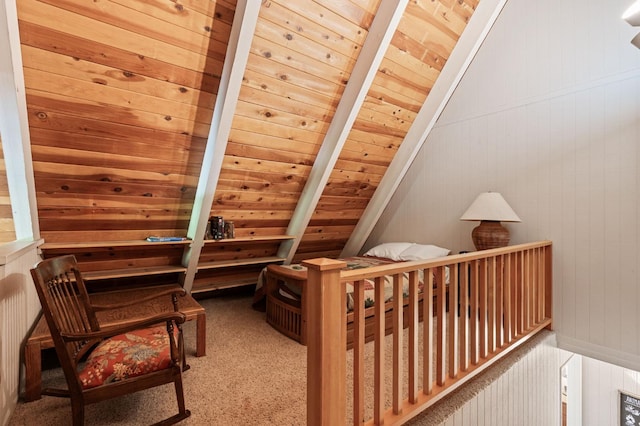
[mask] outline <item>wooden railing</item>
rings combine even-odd
[[[337,260],[313,259],[302,263],[308,268],[308,354],[307,425],[373,424],[401,424],[423,411],[474,377],[542,329],[551,327],[552,297],[552,263],[551,242],[544,241],[429,260],[402,263],[349,271],[343,270],[345,263]],[[364,344],[364,279],[375,284],[375,300],[383,300],[385,276],[393,283],[393,300],[392,335],[385,337],[384,303],[375,303],[375,340]],[[346,352],[346,297],[345,286],[347,282],[354,283],[354,342],[353,353]],[[437,303],[418,303],[420,297],[431,301],[435,295]],[[408,327],[403,330],[403,315],[409,316]],[[419,309],[423,310],[424,322],[419,322]],[[408,282],[408,295],[402,291]],[[351,379],[348,387],[347,368]],[[366,351],[366,345],[374,346]]]

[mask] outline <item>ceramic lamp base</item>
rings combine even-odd
[[[483,250],[507,246],[510,240],[509,231],[498,221],[482,221],[472,232],[472,239],[477,250]]]

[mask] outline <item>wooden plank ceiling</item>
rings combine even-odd
[[[235,0],[17,0],[41,236],[48,242],[142,239],[149,235],[186,235],[191,215],[236,8]],[[235,222],[236,236],[290,234],[293,216],[304,198],[314,165],[322,162],[318,157],[339,106],[380,6],[380,0],[263,0],[261,6],[229,134],[210,213]],[[479,0],[418,0],[408,2],[374,76],[341,148],[332,164],[317,200],[306,213],[293,259],[339,255],[433,86]]]

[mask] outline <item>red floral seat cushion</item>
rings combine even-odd
[[[82,385],[86,389],[168,368],[171,364],[168,334],[165,326],[157,326],[115,336],[103,341],[92,351],[79,375]]]

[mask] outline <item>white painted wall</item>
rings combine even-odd
[[[564,351],[566,353],[570,355],[568,359],[561,368],[561,387],[564,394],[561,399],[566,405],[566,412],[564,421],[567,426],[583,426],[582,415],[583,387],[582,356]]]
[[[472,398],[440,424],[444,426],[519,426],[560,425],[561,412],[560,401],[560,369],[564,366],[569,369],[569,400],[567,426],[598,426],[619,424],[619,391],[640,397],[640,372],[631,370],[605,362],[578,355],[556,348],[555,336],[551,335],[511,366],[505,373]]]
[[[434,243],[456,251],[473,249],[470,232],[477,223],[457,220],[480,191],[500,191],[522,219],[522,223],[508,224],[514,243],[550,239],[554,245],[554,327],[562,348],[640,371],[640,274],[640,172],[640,51],[628,42],[640,29],[631,27],[619,17],[632,0],[509,0],[503,11],[371,235],[364,249],[378,242],[403,240]]]
[[[582,422],[580,426],[590,426],[613,425],[619,424],[619,390],[640,397],[640,373],[615,365],[583,356],[582,366],[583,374],[583,401]]]

